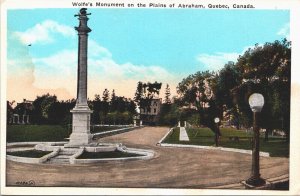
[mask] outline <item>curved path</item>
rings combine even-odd
[[[106,142],[113,142],[122,143],[128,147],[134,147],[154,150],[156,154],[154,158],[149,160],[143,160],[112,162],[107,162],[95,164],[81,165],[69,165],[27,164],[7,161],[7,185],[15,186],[17,182],[33,180],[36,186],[53,186],[108,187],[147,187],[156,188],[160,187],[167,188],[227,188],[241,188],[239,182],[248,178],[250,174],[251,162],[251,155],[247,154],[238,153],[215,150],[212,151],[203,149],[185,148],[173,148],[156,146],[156,143],[168,132],[168,128],[164,127],[146,127],[117,135],[99,139],[99,141]],[[288,177],[289,169],[289,162],[287,158],[283,158],[261,157],[261,174],[263,178],[267,179],[279,177],[284,175]],[[229,184],[236,184],[236,187]]]

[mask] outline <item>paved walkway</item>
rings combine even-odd
[[[180,127],[180,131],[179,140],[182,141],[189,141],[189,137],[188,137],[185,127]]]
[[[17,183],[21,181],[27,182],[32,179],[35,183],[35,186],[60,186],[101,187],[140,187],[157,188],[161,187],[166,188],[210,188],[215,187],[226,188],[241,188],[239,182],[249,177],[251,166],[251,155],[239,153],[219,151],[217,150],[212,151],[203,149],[179,148],[171,148],[156,146],[156,143],[168,132],[168,128],[160,127],[146,127],[120,134],[99,139],[99,141],[108,142],[120,142],[129,147],[134,147],[155,150],[156,154],[154,158],[149,160],[143,160],[116,162],[108,162],[86,165],[67,165],[29,164],[7,161],[7,186],[17,186]],[[268,179],[288,175],[289,169],[289,160],[286,158],[275,158],[261,157],[261,176]]]

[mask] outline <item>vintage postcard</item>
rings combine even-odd
[[[299,136],[298,126],[300,107],[299,52],[300,54],[299,1],[237,1],[193,0],[159,1],[123,1],[81,1],[71,0],[61,1],[49,0],[45,1],[29,0],[25,2],[17,0],[3,0],[1,4],[1,194],[7,195],[177,195],[227,194],[234,195],[295,195],[300,194],[299,149]]]

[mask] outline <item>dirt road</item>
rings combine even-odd
[[[156,146],[156,143],[168,132],[168,128],[162,127],[146,127],[117,135],[99,139],[99,141],[106,142],[113,142],[122,143],[128,147],[134,147],[154,150],[156,153],[155,157],[149,160],[142,160],[115,162],[109,162],[85,165],[69,165],[27,164],[7,161],[7,186],[18,186],[18,182],[22,181],[27,182],[30,180],[34,181],[35,186],[62,186],[99,187],[146,187],[157,188],[161,187],[166,188],[207,188],[224,185],[238,183],[243,180],[247,179],[250,175],[251,163],[251,155],[239,153],[210,150],[187,148],[171,148]],[[261,174],[263,178],[268,179],[283,175],[289,173],[289,162],[287,158],[271,158],[261,157]]]

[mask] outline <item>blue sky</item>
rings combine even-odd
[[[289,11],[285,10],[208,10],[186,9],[88,9],[92,14],[89,21],[89,25],[92,30],[89,36],[89,82],[88,97],[93,98],[94,94],[101,94],[105,88],[116,89],[117,95],[124,95],[128,97],[133,97],[137,81],[157,81],[170,84],[174,96],[176,85],[185,77],[200,70],[218,70],[228,61],[233,61],[249,47],[267,42],[272,42],[289,36]],[[73,98],[75,94],[77,57],[77,38],[74,26],[78,26],[78,21],[74,16],[79,9],[27,9],[25,10],[8,10],[8,99],[21,99],[21,97],[32,99],[38,94],[46,92],[56,93],[60,99]],[[27,92],[16,94],[9,90],[21,85]],[[23,77],[26,81],[21,83]],[[26,85],[31,87],[25,89]]]

